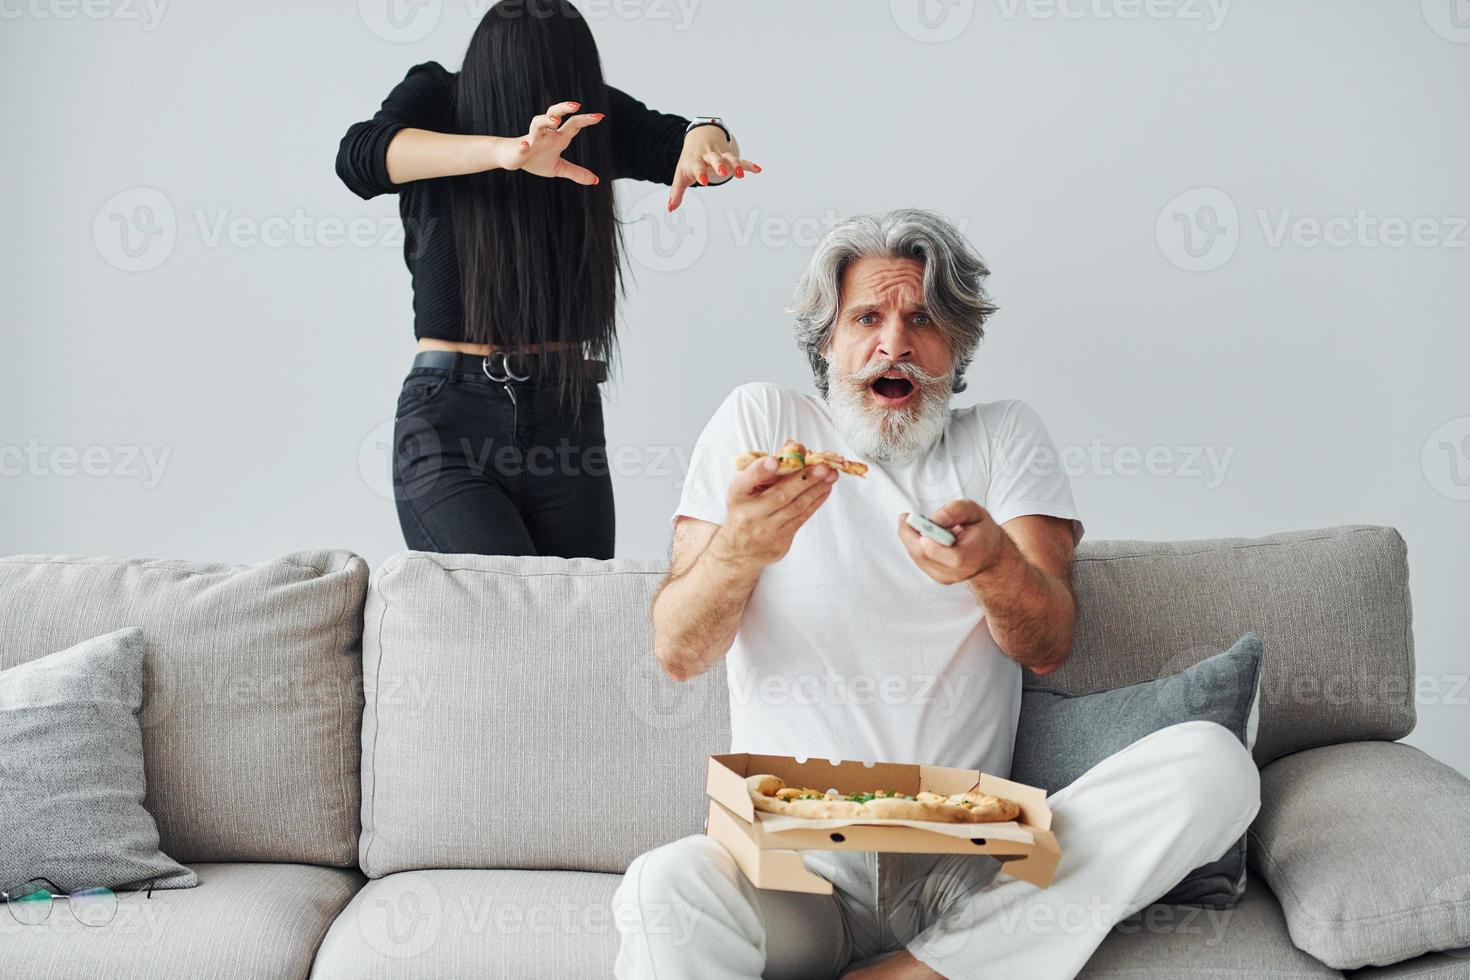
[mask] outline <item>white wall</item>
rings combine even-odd
[[[681,457],[728,388],[750,379],[808,383],[781,310],[816,235],[835,216],[907,205],[932,207],[961,222],[993,267],[998,314],[965,398],[1026,397],[1081,466],[1074,484],[1092,537],[1201,538],[1360,522],[1396,525],[1409,541],[1422,693],[1416,743],[1470,772],[1466,586],[1470,581],[1470,239],[1464,94],[1470,87],[1470,30],[1451,18],[1453,0],[1238,0],[926,0],[931,27],[918,19],[918,1],[587,0],[609,80],[664,110],[725,115],[765,175],[705,193],[661,254],[645,221],[629,229],[638,274],[625,309],[624,371],[609,393],[609,438],[641,471],[618,476],[621,556],[664,554]],[[401,546],[378,446],[413,349],[408,281],[393,234],[394,201],[359,202],[335,180],[332,155],[347,123],[366,116],[412,63],[435,58],[454,68],[485,0],[209,3],[187,0],[0,0],[0,83],[3,87],[0,412],[0,550],[254,560],[309,546],[349,546],[376,563]],[[116,220],[138,219],[148,203],[160,233],[135,260],[122,253]],[[630,217],[664,191],[632,182],[619,188]],[[1125,475],[1129,452],[1153,450],[1155,474]],[[1334,218],[1346,237],[1313,242],[1310,223]],[[366,244],[339,244],[343,222],[366,222]],[[1176,214],[1193,222],[1202,257],[1186,252]],[[261,243],[281,218],[293,223],[281,248]],[[1400,224],[1418,219],[1417,240],[1394,247]],[[1225,235],[1198,238],[1213,212]],[[67,453],[91,451],[88,476]]]

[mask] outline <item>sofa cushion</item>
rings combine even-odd
[[[610,900],[622,876],[600,873],[468,870],[403,871],[368,883],[332,926],[321,947],[313,974],[314,980],[400,980],[490,976],[528,980],[611,977],[619,940]]]
[[[118,628],[139,626],[146,641],[144,706],[140,713],[149,807],[157,822],[163,851],[182,861],[260,860],[355,865],[359,794],[357,763],[361,700],[360,659],[361,607],[368,573],[363,559],[344,551],[300,552],[254,566],[159,560],[23,556],[0,559],[0,668],[14,666]]]
[[[1323,962],[1342,969],[1391,964],[1432,951],[1470,946],[1470,780],[1409,745],[1384,742],[1364,742],[1313,749],[1283,758],[1262,769],[1261,810],[1250,831],[1252,866],[1279,896],[1294,943]]]
[[[638,853],[699,830],[708,804],[702,789],[708,755],[728,749],[728,706],[722,667],[684,685],[665,678],[653,657],[648,608],[663,573],[663,562],[402,553],[373,571],[364,626],[365,685],[369,695],[363,718],[363,789],[361,865],[370,877],[419,868],[543,868],[621,872]],[[624,799],[630,791],[657,793],[659,807],[599,806],[599,801]]]
[[[494,975],[527,980],[610,976],[619,941],[610,901],[620,879],[619,875],[566,872],[434,870],[399,873],[368,883],[336,921],[323,942],[314,973],[315,980],[403,980],[484,975],[487,963],[496,965]],[[1151,905],[1117,925],[1078,977],[1082,980],[1258,980],[1265,977],[1313,980],[1342,977],[1291,945],[1279,908],[1265,885],[1252,881],[1237,908],[1221,910]]]
[[[1074,697],[1052,691],[1028,688],[1024,691],[1010,778],[1054,792],[1064,788],[1098,763],[1149,734],[1172,725],[1193,720],[1210,720],[1229,730],[1248,749],[1254,738],[1255,709],[1262,652],[1260,639],[1247,633],[1230,648],[1170,676],[1118,689]],[[1159,902],[1227,908],[1235,904],[1244,888],[1246,869],[1246,840],[1243,836],[1224,856],[1190,872]]]
[[[1027,682],[1073,695],[1111,689],[1171,674],[1226,646],[1245,632],[1256,632],[1264,646],[1259,735],[1253,752],[1259,765],[1296,750],[1360,739],[1397,739],[1413,729],[1413,656],[1405,543],[1395,530],[1378,527],[1345,527],[1256,538],[1168,542],[1100,541],[1080,545],[1075,570],[1078,617],[1072,656],[1057,672]]]
[[[1312,980],[1341,977],[1341,973],[1320,963],[1291,944],[1279,905],[1263,882],[1251,877],[1238,905],[1227,910],[1151,904],[1116,925],[1080,973],[1077,980],[1289,980]]]
[[[82,978],[117,977],[192,980],[239,980],[305,978],[327,927],[364,882],[357,870],[286,864],[202,864],[195,867],[201,884],[188,890],[122,893],[113,920],[105,926],[84,926],[69,914],[53,912],[43,924],[24,926],[5,913],[0,916],[0,974],[10,977]]]
[[[1451,954],[1433,953],[1387,967],[1378,967],[1353,971],[1345,975],[1355,980],[1467,980],[1470,976],[1470,946]]]
[[[158,888],[179,888],[197,885],[196,875],[159,851],[157,824],[144,806],[145,788],[141,731],[136,716],[142,705],[144,642],[142,630],[128,627],[0,672],[0,856],[0,890],[14,892],[18,885],[39,877],[65,892],[88,887],[117,888],[149,880]]]

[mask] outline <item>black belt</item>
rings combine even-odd
[[[497,383],[543,381],[556,374],[549,359],[566,356],[566,352],[535,352],[531,353],[493,352],[487,356],[450,351],[430,350],[417,352],[412,363],[412,369],[427,368],[441,370]],[[572,371],[597,384],[607,380],[607,364],[599,360],[582,360]]]

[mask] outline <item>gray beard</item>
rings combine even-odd
[[[828,403],[838,429],[859,457],[877,462],[907,462],[918,458],[941,440],[950,415],[949,405],[952,375],[936,377],[907,362],[896,364],[885,362],[871,362],[861,372],[840,376],[829,374]],[[869,383],[873,378],[895,368],[903,372],[917,388],[912,404],[894,409],[884,408],[869,399]]]

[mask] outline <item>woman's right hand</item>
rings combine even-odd
[[[502,168],[508,170],[523,170],[543,177],[568,179],[583,185],[596,185],[601,179],[587,169],[563,159],[561,155],[581,130],[602,121],[604,114],[600,113],[573,115],[566,117],[580,108],[580,103],[568,101],[549,106],[547,113],[533,117],[528,133],[524,137],[507,139],[508,151],[501,163]]]

